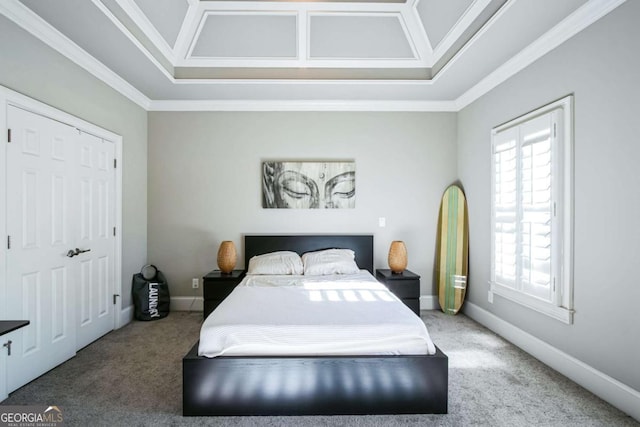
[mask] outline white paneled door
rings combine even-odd
[[[7,318],[30,320],[30,325],[15,334],[7,367],[7,392],[12,391],[73,356],[77,350],[114,328],[114,318],[112,301],[114,273],[113,261],[115,246],[113,235],[114,189],[113,144],[83,133],[70,126],[9,105],[7,109],[7,121],[11,134],[11,142],[7,144],[7,229],[9,237],[7,256]]]
[[[115,176],[113,164],[114,154],[114,144],[83,132],[79,137],[77,145],[79,160],[75,182],[77,188],[75,207],[78,220],[75,228],[76,238],[76,245],[81,251],[91,249],[74,257],[77,273],[77,349],[82,348],[114,328],[114,307],[113,296],[115,239],[113,235],[114,217],[114,190]]]

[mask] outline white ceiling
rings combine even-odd
[[[329,1],[87,0],[1,0],[0,12],[145,108],[151,110],[239,110],[256,109],[279,110],[381,110],[456,111],[621,4],[625,0],[419,0]]]

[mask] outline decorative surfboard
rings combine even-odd
[[[443,311],[448,314],[456,314],[462,306],[466,293],[468,269],[468,216],[466,199],[462,190],[456,185],[451,185],[445,191],[442,198],[439,215],[436,256],[436,273],[439,303]]]

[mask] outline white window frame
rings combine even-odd
[[[492,129],[491,134],[491,274],[488,302],[493,303],[493,296],[497,295],[568,324],[572,324],[574,311],[573,306],[573,96],[570,95]],[[494,153],[494,147],[496,143],[496,136],[502,132],[518,127],[538,117],[556,111],[554,133],[552,137],[552,200],[554,213],[552,215],[552,297],[550,302],[525,293],[519,289],[499,283],[496,279],[495,246],[496,203],[495,198],[496,175]]]

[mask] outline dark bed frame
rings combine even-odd
[[[370,356],[288,356],[224,357],[206,358],[197,355],[198,347],[197,342],[183,359],[183,416],[328,415],[447,413],[448,393],[448,358],[436,346],[436,355]],[[330,248],[347,248],[355,250],[357,265],[373,273],[373,235],[312,235],[280,236],[246,235],[245,240],[245,267],[252,256],[279,250],[291,250],[299,253]]]

